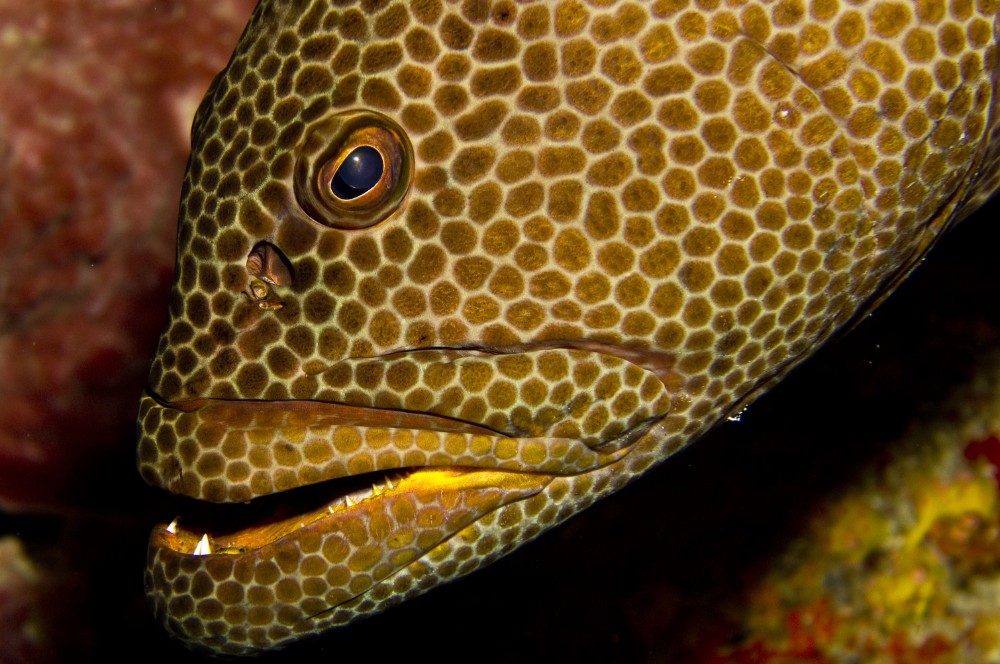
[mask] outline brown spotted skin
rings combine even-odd
[[[741,407],[904,277],[944,229],[991,194],[998,182],[995,104],[997,0],[627,1],[262,0],[233,58],[200,108],[180,216],[177,282],[139,421],[138,467],[148,483],[203,500],[234,502],[370,472],[378,489],[345,503],[331,481],[329,506],[243,531],[209,530],[210,555],[193,555],[203,532],[159,525],[151,537],[147,587],[156,613],[172,633],[194,647],[239,654],[275,647],[384,609],[496,559],[630,481]],[[325,178],[356,145],[380,145],[384,178],[356,201],[331,197]]]

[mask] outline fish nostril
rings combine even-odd
[[[272,290],[272,286],[290,286],[294,279],[294,272],[291,264],[287,257],[279,249],[269,242],[263,241],[257,243],[249,253],[246,262],[247,273],[250,278],[250,283],[246,292],[262,309],[277,309],[285,305]]]
[[[247,270],[251,277],[258,278],[272,285],[281,286],[288,286],[292,284],[293,278],[293,269],[289,260],[279,249],[269,242],[263,241],[257,243],[249,253],[246,264]]]

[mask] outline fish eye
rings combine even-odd
[[[370,191],[383,177],[384,161],[378,150],[371,146],[366,145],[355,149],[341,162],[330,183],[330,187],[334,196],[342,200],[352,200]]]
[[[389,118],[381,114],[368,111],[354,111],[329,116],[310,128],[300,148],[296,166],[294,186],[296,197],[301,207],[316,221],[327,226],[344,229],[357,229],[370,227],[387,219],[399,208],[409,189],[413,163],[412,148],[404,131]]]

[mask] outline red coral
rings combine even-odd
[[[963,452],[965,458],[971,461],[984,459],[994,467],[994,477],[1000,491],[1000,438],[994,435],[985,439],[971,442],[967,444]]]
[[[214,73],[223,67],[253,4],[252,0],[218,2],[133,0],[93,3],[58,0],[28,3],[0,0],[0,177],[0,395],[0,507],[10,510],[62,509],[116,479],[131,452],[129,438],[138,397],[163,317],[173,262],[176,211],[192,113]]]

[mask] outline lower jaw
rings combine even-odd
[[[556,477],[543,474],[460,468],[419,468],[388,476],[370,492],[355,491],[293,516],[267,519],[266,523],[239,530],[211,530],[198,524],[198,516],[155,527],[150,538],[146,587],[156,612],[173,634],[195,648],[236,654],[274,647],[349,620],[355,611],[376,606],[368,596],[376,587],[385,588],[394,575],[405,569],[411,577],[432,566],[435,553],[448,549],[452,538],[481,522],[526,518],[520,504],[543,491]],[[375,603],[391,604],[392,592]]]

